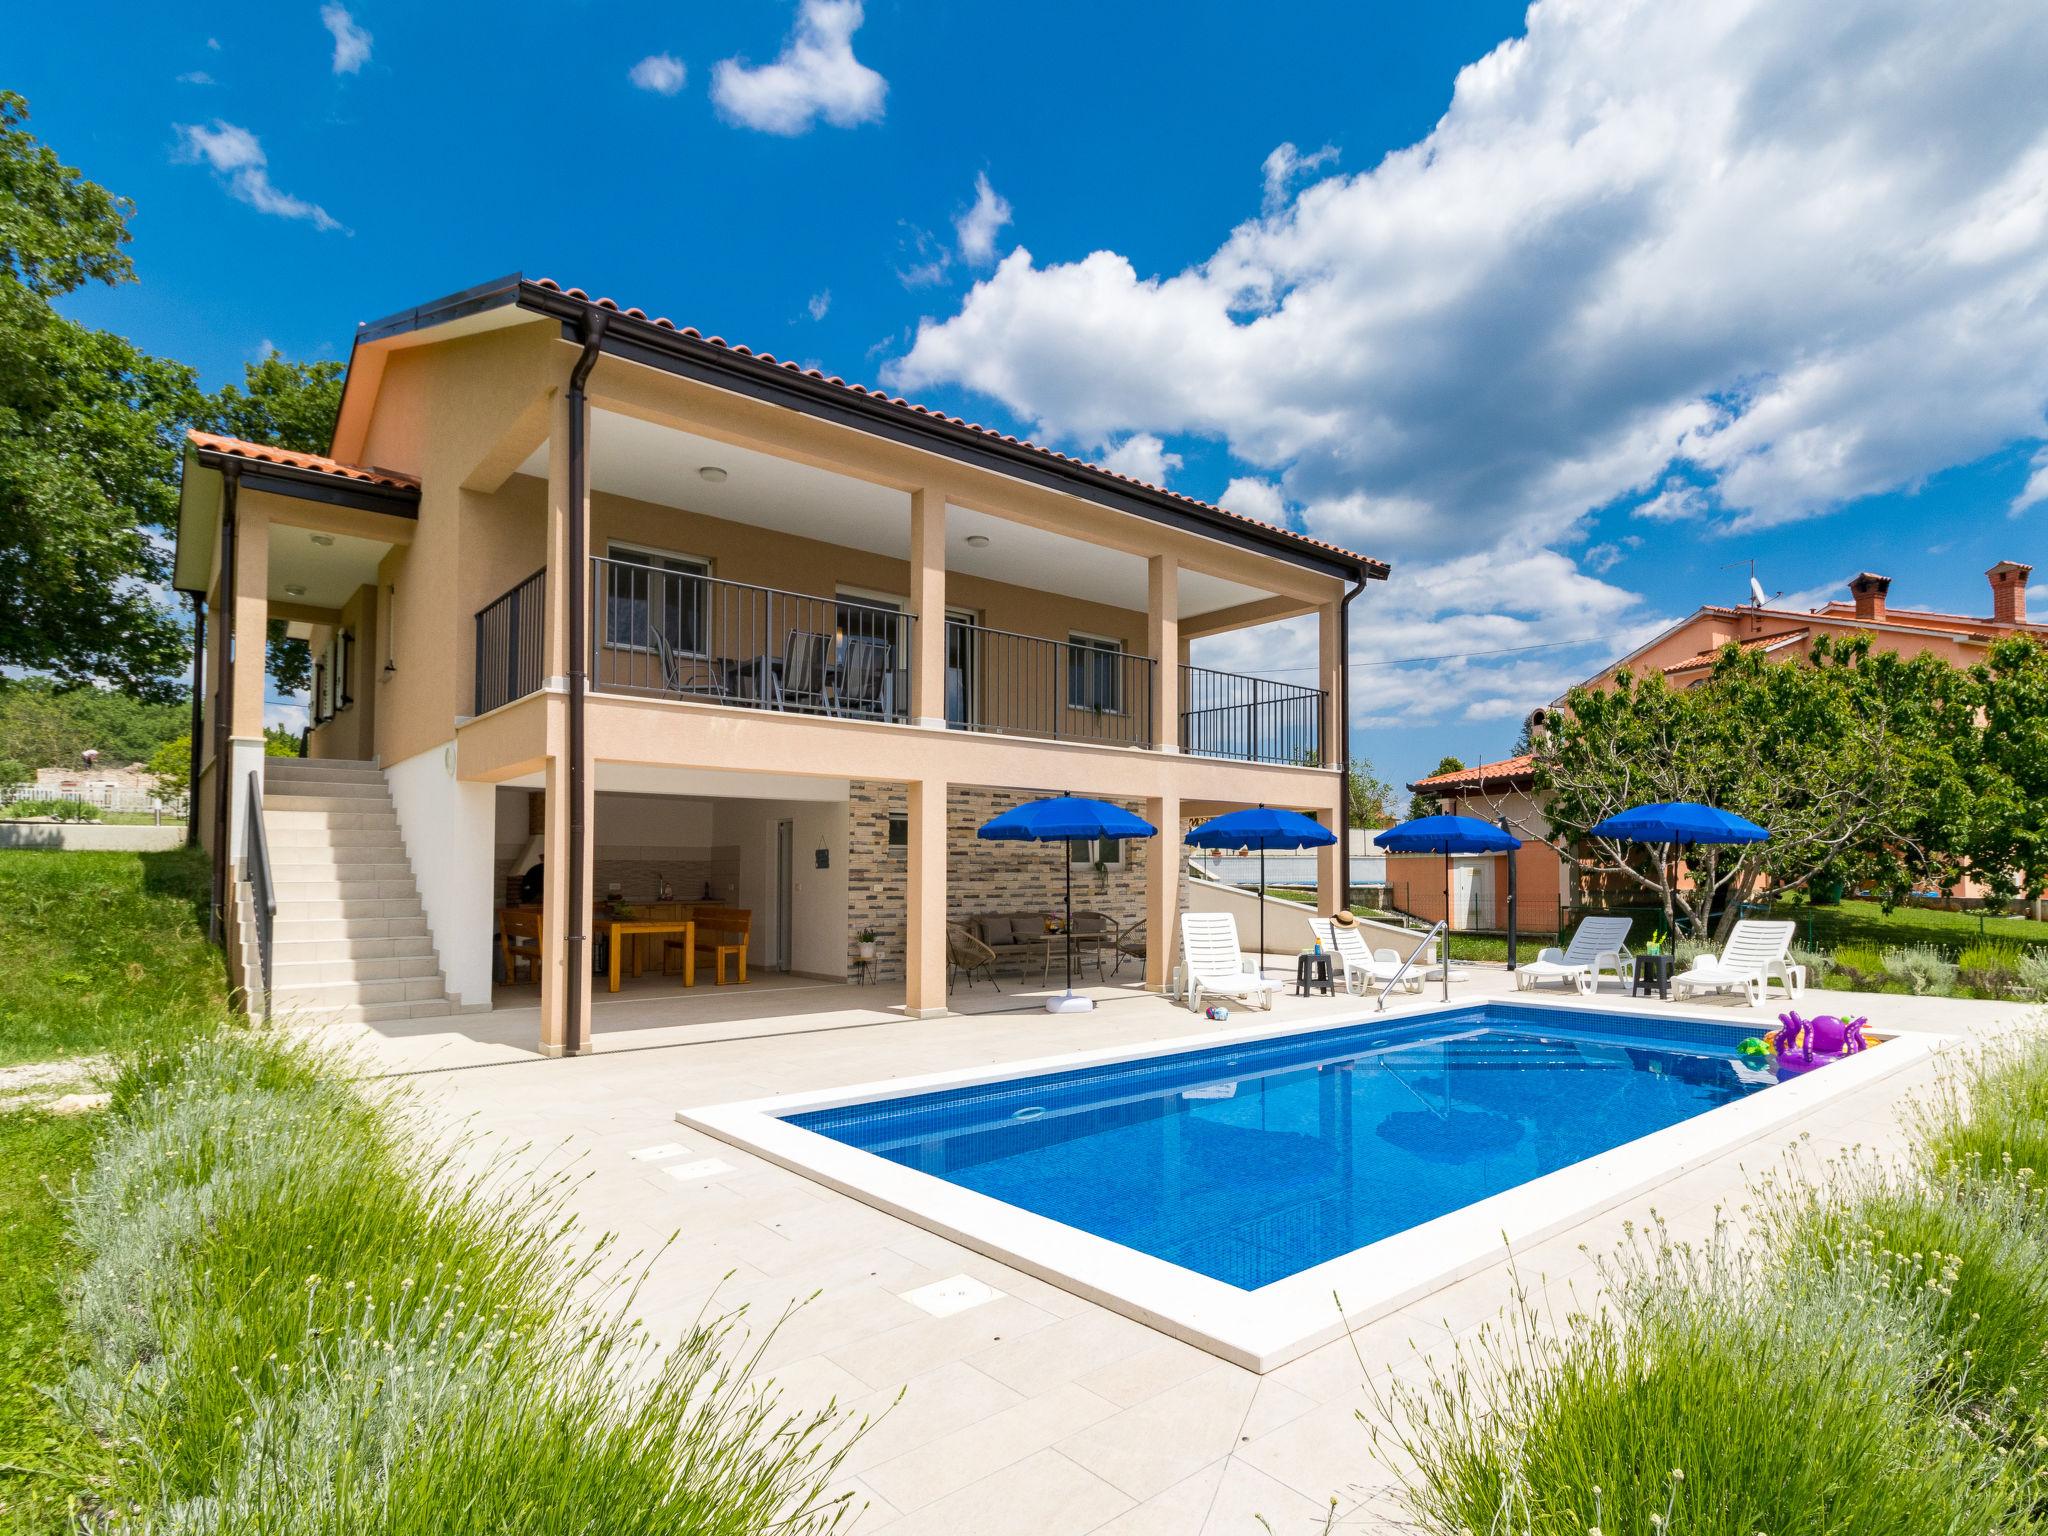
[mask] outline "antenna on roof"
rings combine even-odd
[[[1746,566],[1749,573],[1749,590],[1752,604],[1759,609],[1766,605],[1770,600],[1756,574],[1756,562],[1753,557],[1746,560],[1723,564],[1720,569],[1737,569]]]

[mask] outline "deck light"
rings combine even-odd
[[[988,547],[991,541],[989,536],[981,534],[974,534],[966,536],[965,543],[972,548],[979,549]]]
[[[288,597],[296,599],[305,597],[307,589],[303,585],[295,584],[287,584],[284,589]]]
[[[723,483],[728,477],[728,473],[724,468],[713,465],[704,465],[698,471],[700,478],[707,482],[714,484]]]
[[[314,544],[325,547],[332,547],[336,540],[332,534],[314,533],[309,536]]]

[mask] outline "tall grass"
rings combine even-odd
[[[1926,1160],[1934,1169],[1990,1178],[2048,1178],[2048,1035],[2037,1031],[2016,1036],[1972,1059],[1961,1073],[1951,1078],[1923,1111],[1918,1129]]]
[[[324,1061],[259,1034],[239,1031],[133,1067],[117,1089],[114,1118],[73,1201],[74,1232],[89,1259],[73,1295],[73,1316],[92,1353],[69,1387],[77,1408],[122,1447],[130,1470],[126,1492],[167,1532],[454,1532],[561,1530],[738,1533],[832,1531],[850,1512],[821,1495],[849,1439],[837,1414],[787,1415],[749,1377],[755,1354],[736,1319],[706,1321],[664,1359],[617,1313],[597,1313],[575,1300],[602,1282],[603,1246],[576,1248],[555,1187],[477,1185],[455,1178],[404,1107],[367,1101]]]
[[[1735,1247],[1723,1232],[1701,1248],[1668,1244],[1653,1234],[1602,1264],[1607,1305],[1552,1325],[1524,1301],[1506,1323],[1459,1350],[1453,1367],[1422,1386],[1396,1386],[1386,1407],[1413,1468],[1408,1500],[1427,1532],[1527,1536],[1588,1536],[1589,1531],[1747,1536],[1754,1532],[1886,1536],[1919,1531],[1974,1536],[2028,1529],[2031,1468],[1972,1434],[1940,1401],[1938,1298],[1897,1266],[1803,1262],[1781,1269]]]

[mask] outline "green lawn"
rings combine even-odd
[[[65,1234],[60,1196],[69,1190],[73,1173],[85,1165],[99,1117],[91,1114],[64,1116],[25,1111],[0,1115],[0,1271],[0,1292],[8,1299],[0,1311],[0,1455],[0,1531],[56,1533],[80,1529],[77,1514],[90,1511],[113,1466],[112,1452],[76,1423],[53,1401],[49,1389],[66,1379],[81,1356],[66,1328],[59,1287],[77,1267],[79,1258]]]
[[[181,848],[160,854],[0,850],[0,1066],[142,1046],[181,1038],[219,1018],[226,1000],[222,957],[205,939],[209,863],[201,851]]]
[[[2048,923],[1971,911],[1955,912],[1902,906],[1887,914],[1876,902],[1846,900],[1835,906],[1815,906],[1805,903],[1784,903],[1773,908],[1770,916],[1798,921],[1802,946],[1829,950],[1851,944],[1867,944],[1881,949],[1912,944],[1931,944],[1952,953],[1983,938],[2026,944],[2048,944]]]

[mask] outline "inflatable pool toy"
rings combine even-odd
[[[1759,1056],[1771,1054],[1772,1047],[1766,1039],[1755,1037],[1748,1037],[1740,1042],[1738,1049],[1741,1054],[1747,1056]]]
[[[1782,1028],[1773,1035],[1773,1047],[1781,1074],[1802,1072],[1868,1049],[1863,1032],[1868,1019],[1862,1016],[1846,1021],[1835,1015],[1820,1015],[1809,1021],[1795,1012],[1780,1014]]]

